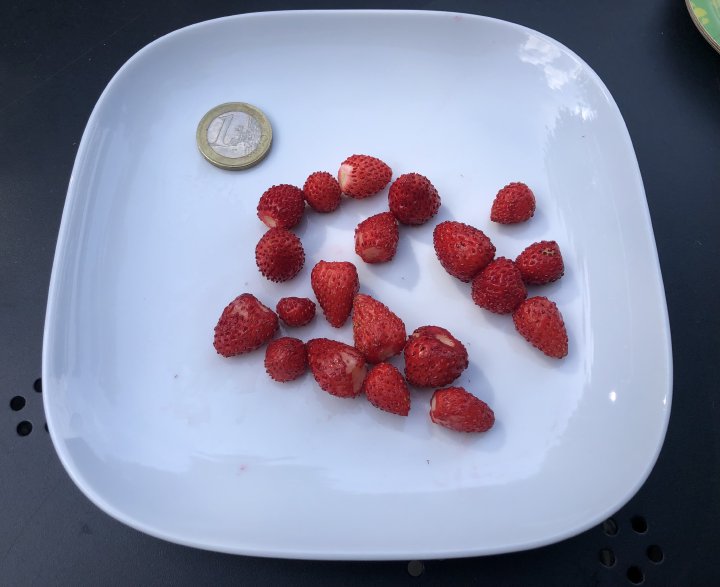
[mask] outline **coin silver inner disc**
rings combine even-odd
[[[260,125],[254,117],[244,112],[230,111],[222,114],[213,119],[207,130],[207,141],[212,150],[220,155],[230,158],[239,158],[247,156],[254,152],[260,144],[262,130]]]

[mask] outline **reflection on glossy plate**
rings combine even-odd
[[[662,444],[670,409],[671,352],[664,294],[643,186],[630,139],[616,104],[598,77],[572,51],[536,32],[505,22],[462,14],[384,11],[268,13],[226,18],[189,27],[156,41],[133,57],[108,85],[87,124],[71,179],[51,281],[43,360],[44,396],[52,439],[69,474],[90,499],[115,518],[155,536],[203,548],[267,556],[363,559],[450,557],[505,552],[542,545],[578,533],[621,507],[647,478]],[[226,361],[213,353],[212,329],[225,303],[248,290],[270,305],[285,295],[310,295],[309,270],[320,258],[356,260],[363,290],[377,296],[402,316],[410,330],[429,322],[447,327],[468,346],[472,364],[458,381],[494,407],[498,425],[484,436],[458,435],[429,423],[429,392],[416,392],[408,419],[377,412],[368,402],[334,399],[318,389],[309,376],[287,386],[271,382],[262,369],[263,352]],[[458,219],[485,229],[504,256],[514,257],[531,241],[556,238],[566,256],[566,277],[541,291],[557,302],[568,324],[571,352],[562,363],[544,357],[515,333],[510,319],[481,311],[469,300],[469,287],[447,276],[433,255],[430,226],[402,229],[398,257],[386,266],[368,267],[353,255],[353,229],[360,220],[387,207],[385,194],[366,201],[348,201],[333,215],[307,214],[298,231],[306,247],[307,265],[296,279],[280,286],[264,281],[254,266],[253,249],[264,228],[254,215],[258,197],[270,184],[301,183],[312,170],[335,170],[348,154],[380,155],[399,174],[416,170],[430,177],[444,198],[438,220]],[[248,101],[265,110],[275,130],[273,150],[261,165],[241,173],[218,170],[198,155],[194,127],[209,108],[226,101]],[[515,179],[529,183],[538,197],[538,213],[526,226],[502,227],[489,223],[489,206],[498,188]],[[332,331],[322,318],[295,333],[303,339],[326,334],[350,343],[350,327]]]

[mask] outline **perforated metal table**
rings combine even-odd
[[[720,432],[717,396],[720,392],[720,311],[716,303],[720,274],[720,58],[696,31],[681,0],[594,3],[547,1],[336,2],[180,0],[98,2],[30,0],[0,5],[0,458],[0,585],[220,585],[415,584],[562,585],[720,585],[716,554],[720,545]],[[576,537],[548,547],[510,555],[443,561],[409,561],[389,563],[329,563],[264,559],[211,553],[170,544],[133,531],[100,511],[81,494],[60,465],[44,425],[40,361],[45,304],[55,242],[71,168],[82,132],[97,98],[119,67],[140,48],[162,35],[192,23],[236,13],[267,9],[348,8],[415,8],[476,13],[516,22],[543,32],[573,49],[599,74],[617,101],[633,140],[645,186],[664,277],[673,336],[675,377],[672,415],[665,445],[654,471],[639,493],[607,522]]]

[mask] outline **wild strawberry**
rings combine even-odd
[[[419,225],[425,223],[436,214],[441,203],[441,199],[436,189],[426,177],[416,173],[411,173],[399,176],[391,186],[389,192],[389,209],[399,222],[408,225]]]
[[[468,282],[492,261],[496,250],[490,239],[479,229],[460,222],[450,221],[438,223],[433,232],[433,243],[438,260],[448,273],[464,282]]]
[[[497,314],[505,314],[513,312],[517,307],[527,296],[527,291],[523,282],[520,272],[513,262],[503,257],[499,257],[486,266],[473,280],[471,293],[473,301],[479,306]]]
[[[341,164],[338,174],[338,182],[343,193],[352,198],[363,199],[379,192],[389,183],[392,176],[392,169],[381,160],[367,155],[352,155]]]
[[[311,286],[328,322],[334,327],[338,328],[342,326],[349,316],[352,309],[353,299],[359,288],[359,281],[356,268],[351,262],[328,262],[320,260],[313,268],[311,274]]]
[[[525,249],[517,258],[515,262],[526,284],[540,285],[549,283],[557,280],[564,275],[564,262],[558,244],[554,241],[541,241],[532,244]]]
[[[485,432],[494,426],[495,417],[491,408],[484,402],[468,392],[463,387],[451,387],[435,391],[431,400],[430,417],[433,422],[452,430],[460,432]]]
[[[287,326],[294,327],[298,327],[306,325],[314,318],[316,310],[315,302],[307,298],[293,297],[280,298],[276,306],[276,311],[279,317]]]
[[[446,329],[435,326],[424,326],[415,330],[408,339],[404,348],[405,368],[405,376],[408,382],[418,387],[435,387],[447,385],[456,379],[468,367],[468,355],[464,345],[450,334]]]
[[[567,334],[562,316],[555,303],[544,297],[531,297],[520,304],[513,314],[513,321],[518,332],[529,342],[548,356],[560,359],[568,354],[568,339]]]
[[[214,331],[214,347],[220,355],[228,357],[249,352],[258,348],[271,339],[278,327],[278,319],[275,313],[264,305],[252,294],[244,293],[234,299],[223,311]]]
[[[510,224],[523,222],[529,219],[533,216],[536,206],[535,198],[533,192],[526,184],[518,182],[513,182],[502,188],[497,194],[492,205],[490,217],[492,221],[504,224]]]
[[[354,345],[365,357],[369,363],[378,363],[402,351],[407,337],[404,322],[383,304],[366,294],[358,294],[354,297],[352,318]]]
[[[261,221],[271,228],[291,228],[298,224],[304,212],[305,203],[303,191],[299,188],[288,184],[282,184],[271,187],[261,195],[257,209],[257,214]]]
[[[388,363],[381,363],[372,369],[365,379],[363,389],[368,400],[377,408],[401,416],[407,416],[409,412],[411,403],[410,394],[406,383],[399,371],[392,365]]]
[[[366,375],[366,366],[365,361],[361,353],[353,347],[340,342],[324,338],[309,340],[306,345],[310,369],[315,379],[323,390],[335,396],[349,398],[358,396],[362,390],[362,385]]]
[[[274,228],[267,231],[257,243],[255,251],[256,263],[261,273],[268,279],[275,282],[283,282],[292,278],[303,268],[305,257],[304,251],[301,241],[295,234],[288,230],[280,228]]]
[[[355,230],[355,252],[367,263],[379,263],[391,260],[396,253],[399,237],[398,223],[391,212],[384,212],[370,217],[361,222]]]
[[[296,379],[306,371],[307,365],[307,353],[304,343],[298,339],[290,337],[281,337],[270,342],[266,349],[264,365],[267,372],[272,379],[279,382],[287,382]]]
[[[303,187],[303,191],[305,199],[310,207],[317,212],[326,213],[334,211],[339,205],[341,201],[341,189],[336,179],[329,172],[315,172],[308,177]]]

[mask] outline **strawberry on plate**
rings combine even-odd
[[[278,327],[278,319],[275,313],[263,304],[254,296],[248,293],[243,293],[230,302],[223,311],[214,330],[214,347],[220,355],[228,357],[249,352],[258,348],[271,339]]]
[[[349,157],[341,164],[338,173],[338,183],[343,193],[352,198],[363,199],[380,192],[390,182],[392,175],[392,169],[381,160],[372,156],[355,154]]]
[[[306,345],[308,356],[308,362],[313,376],[322,389],[330,394],[338,397],[349,398],[357,397],[362,391],[362,386],[367,370],[364,357],[357,349],[344,343],[324,338],[310,339]]]
[[[276,311],[279,317],[287,326],[294,327],[298,327],[306,325],[314,318],[316,310],[315,302],[307,298],[295,297],[284,297],[279,300],[276,306]]]
[[[298,224],[304,212],[305,202],[303,191],[298,187],[287,184],[273,186],[263,193],[258,203],[257,214],[261,221],[270,228],[292,228]]]
[[[289,337],[281,337],[270,342],[267,347],[264,364],[267,373],[274,380],[280,382],[287,382],[296,379],[306,371],[307,367],[307,352],[304,344],[300,339]]]
[[[499,257],[486,266],[473,280],[471,293],[473,301],[479,306],[495,313],[503,314],[512,313],[527,296],[527,291],[520,272],[512,261],[503,257]]]
[[[406,383],[400,372],[392,365],[388,363],[380,363],[372,369],[365,379],[363,389],[367,398],[372,405],[384,411],[402,416],[408,416],[411,402],[410,393]]]
[[[337,209],[341,202],[341,189],[336,179],[329,172],[313,172],[307,179],[303,187],[303,191],[305,199],[310,207],[317,212],[324,213],[328,213]]]
[[[520,223],[529,220],[534,214],[536,207],[536,203],[534,195],[532,191],[526,184],[519,182],[513,182],[502,188],[497,194],[492,205],[490,217],[492,221],[503,224],[509,224]]]
[[[559,359],[565,357],[568,353],[568,337],[562,316],[555,303],[544,297],[539,296],[529,298],[520,304],[513,314],[513,321],[518,332],[529,342],[548,356]]]
[[[468,355],[464,345],[445,329],[437,326],[424,326],[415,330],[408,339],[404,348],[405,368],[405,376],[408,382],[419,387],[435,387],[447,385],[459,377],[468,365]]]
[[[438,224],[433,231],[433,242],[437,258],[448,273],[464,282],[468,282],[493,260],[496,249],[490,239],[480,230],[464,223],[453,221],[446,221]]]
[[[300,240],[293,232],[282,228],[272,228],[263,235],[257,244],[255,251],[256,263],[263,276],[274,282],[283,282],[293,278],[303,267],[305,259],[304,249]]]
[[[385,305],[368,295],[359,293],[354,297],[352,318],[354,345],[365,357],[369,363],[378,363],[401,352],[407,337],[404,322]]]
[[[564,273],[564,262],[558,244],[554,241],[540,241],[530,245],[520,253],[515,262],[526,284],[541,285],[546,284],[560,279]]]
[[[311,286],[328,322],[334,327],[339,328],[344,324],[350,315],[354,298],[359,288],[359,280],[356,267],[351,262],[329,262],[321,260],[313,268],[311,272]]]
[[[365,262],[370,264],[386,262],[392,259],[396,253],[399,237],[398,223],[391,212],[383,212],[370,217],[361,222],[355,230],[355,251]]]
[[[435,391],[431,400],[430,417],[433,422],[449,429],[460,432],[471,433],[487,432],[494,425],[495,417],[491,408],[484,402],[461,387],[450,387]]]
[[[441,203],[441,199],[436,189],[426,176],[415,173],[410,173],[399,176],[391,185],[388,198],[390,211],[400,223],[407,225],[420,225],[426,222],[436,214]]]

